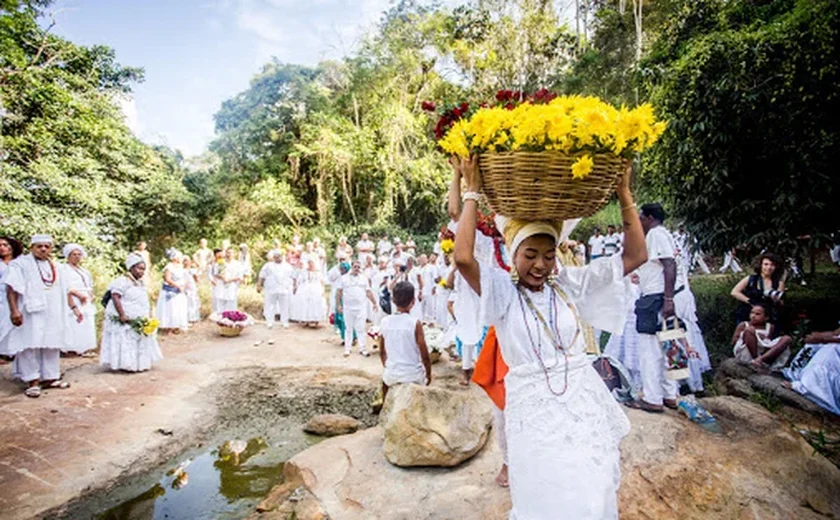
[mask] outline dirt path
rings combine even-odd
[[[214,386],[226,375],[240,368],[262,366],[267,368],[310,365],[360,369],[375,375],[382,373],[378,357],[364,358],[357,354],[345,359],[337,338],[330,327],[315,330],[299,328],[269,330],[262,325],[256,325],[237,338],[220,338],[213,323],[202,323],[185,335],[165,337],[160,340],[165,359],[149,372],[138,374],[111,373],[100,367],[97,360],[74,358],[61,360],[66,380],[72,384],[71,389],[45,391],[39,399],[25,398],[22,384],[11,380],[9,364],[0,369],[0,516],[10,520],[30,518],[66,502],[88,489],[102,487],[130,469],[134,471],[152,467],[177,454],[211,424]],[[159,429],[173,431],[171,437],[160,433]]]

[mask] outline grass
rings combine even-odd
[[[782,409],[782,401],[777,396],[764,392],[758,391],[751,394],[749,400],[754,403],[759,404],[770,412],[774,414]]]

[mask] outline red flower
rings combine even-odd
[[[462,113],[462,114],[466,114],[469,108],[469,104],[465,102],[464,102],[460,105],[460,109]]]
[[[506,100],[505,93],[505,91],[504,90],[500,90],[496,93],[496,97],[497,101],[502,102]]]
[[[421,107],[423,110],[432,112],[435,111],[436,107],[435,103],[426,101],[421,102]]]
[[[512,110],[514,109],[516,105],[514,103],[510,102],[503,107],[508,110]]]
[[[522,95],[523,94],[519,91],[515,91],[513,94],[513,97],[514,101],[518,101],[521,99]]]

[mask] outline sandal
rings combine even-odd
[[[53,389],[66,389],[70,387],[70,383],[67,382],[60,379],[48,383],[46,388]]]
[[[663,400],[663,405],[668,408],[672,410],[678,410],[678,402],[675,400]]]
[[[41,393],[41,388],[38,386],[31,386],[33,387],[29,387],[24,391],[25,396],[32,398],[36,398],[40,397]]]
[[[663,413],[664,409],[660,406],[652,405],[641,400],[636,400],[623,403],[629,408],[636,409],[644,411],[651,413]]]

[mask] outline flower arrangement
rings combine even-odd
[[[151,336],[157,332],[160,323],[158,319],[154,318],[139,317],[130,320],[124,324],[127,325],[136,333],[143,336]],[[123,324],[118,316],[110,316],[113,322]]]
[[[475,154],[520,151],[538,152],[557,151],[578,157],[570,169],[574,179],[583,179],[592,171],[595,154],[607,154],[628,158],[654,144],[664,131],[667,123],[656,120],[651,104],[644,104],[634,109],[616,108],[596,97],[586,96],[560,96],[543,89],[532,94],[508,90],[498,91],[495,105],[484,104],[474,111],[465,103],[444,112],[435,129],[435,135],[442,150],[447,154],[465,157]],[[428,103],[427,109],[434,107]]]
[[[440,247],[442,252],[447,255],[451,254],[454,250],[454,240],[448,238],[441,241]]]
[[[213,315],[210,319],[221,326],[237,328],[244,328],[253,324],[254,322],[251,316],[244,312],[236,310],[230,310],[221,312],[221,315]]]

